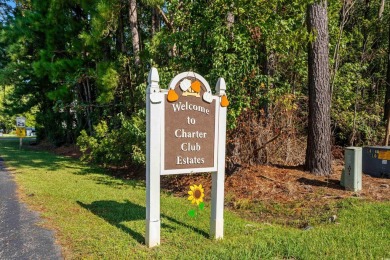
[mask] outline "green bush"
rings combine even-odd
[[[145,145],[146,133],[144,118],[144,111],[143,111],[129,119],[125,118],[122,114],[119,114],[120,122],[120,126],[113,129],[109,127],[106,121],[102,121],[92,128],[94,131],[92,135],[88,135],[84,129],[76,141],[82,153],[82,160],[99,164],[106,166],[113,165],[121,167],[126,167],[130,165],[145,165]]]

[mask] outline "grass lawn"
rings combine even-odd
[[[75,160],[55,155],[47,152],[30,150],[27,145],[20,151],[18,140],[4,138],[0,140],[0,156],[4,159],[7,166],[13,173],[20,189],[20,196],[32,208],[40,211],[45,220],[43,225],[56,231],[57,241],[63,247],[65,259],[150,259],[285,259],[383,259],[390,258],[390,202],[370,202],[359,199],[342,200],[339,205],[340,209],[336,223],[324,222],[306,230],[282,226],[251,222],[241,219],[234,212],[225,211],[225,236],[223,240],[215,241],[208,238],[209,229],[210,205],[206,203],[206,208],[197,219],[190,218],[186,213],[192,207],[186,198],[178,198],[166,193],[161,193],[161,246],[150,249],[144,245],[145,229],[145,183],[141,181],[115,179],[105,174],[102,170],[85,165]]]

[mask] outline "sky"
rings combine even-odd
[[[10,1],[6,1],[8,5],[9,5],[14,8],[15,6],[15,2],[12,0]]]

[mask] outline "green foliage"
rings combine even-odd
[[[123,115],[119,115],[121,126],[114,129],[110,129],[105,121],[102,121],[94,127],[93,135],[89,136],[84,129],[81,133],[77,140],[77,144],[80,148],[80,151],[83,153],[82,160],[97,163],[106,166],[112,165],[123,166],[128,166],[134,164],[139,164],[141,165],[145,163],[145,126],[144,121],[138,115],[134,116],[130,119],[126,119]]]
[[[0,25],[0,86],[14,86],[13,91],[7,96],[3,111],[10,117],[36,109],[38,133],[40,140],[46,138],[57,143],[74,142],[84,129],[81,135],[87,148],[87,138],[97,138],[94,128],[106,121],[108,141],[96,140],[99,151],[91,154],[105,159],[88,159],[101,162],[126,165],[129,161],[116,146],[123,143],[122,151],[131,154],[131,161],[142,163],[144,159],[144,139],[139,130],[144,128],[145,91],[148,70],[151,66],[158,67],[161,88],[165,88],[177,73],[185,71],[194,71],[204,76],[212,87],[221,76],[227,82],[227,92],[230,103],[228,111],[228,129],[239,127],[238,120],[243,111],[251,110],[260,118],[265,116],[267,121],[276,117],[271,113],[282,113],[281,108],[298,115],[299,120],[291,122],[301,137],[306,135],[306,127],[307,65],[307,43],[314,40],[315,34],[308,35],[306,25],[306,7],[310,0],[292,1],[235,0],[189,1],[140,0],[137,4],[138,32],[140,36],[141,64],[134,65],[131,27],[129,23],[129,1],[113,0],[92,1],[88,0],[32,0],[18,3],[14,10],[6,9],[8,14]],[[382,17],[378,18],[379,1],[368,4],[364,2],[330,1],[328,7],[332,85],[332,126],[334,130],[336,144],[348,145],[352,142],[360,144],[378,144],[384,127],[380,120],[383,109],[387,61],[389,12],[384,12]],[[103,149],[103,145],[115,150],[111,155],[104,155],[108,148]],[[281,129],[285,123],[281,122],[274,129]],[[386,1],[385,11],[390,8],[390,2]],[[343,8],[348,11],[343,18]],[[227,16],[235,18],[228,22]]]
[[[3,133],[8,133],[12,130],[15,125],[15,121],[13,120],[12,116],[6,114],[5,111],[6,107],[5,106],[7,95],[7,94],[10,90],[12,88],[8,86],[4,86],[2,90],[1,88],[0,101],[0,129],[1,129],[5,132]]]
[[[14,114],[10,115],[8,105],[9,104],[8,100],[14,91],[14,87],[12,86],[3,86],[3,87],[0,91],[0,129],[4,130],[5,133],[10,133],[16,126],[16,117],[18,116],[22,116],[26,118],[26,126],[30,127],[31,126],[35,126],[36,124],[35,117],[37,112],[37,108],[33,107],[27,112],[22,113],[18,114]],[[20,99],[20,103],[24,102]]]
[[[118,86],[120,76],[119,74],[112,64],[100,63],[97,67],[98,88],[100,94],[98,98],[97,97],[97,102],[102,104],[111,102],[114,98],[115,90]]]

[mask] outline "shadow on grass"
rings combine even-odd
[[[140,187],[144,187],[144,184],[141,182],[137,180],[124,180],[116,178],[109,178],[112,176],[108,175],[107,173],[102,173],[106,176],[97,176],[92,179],[97,182],[96,183],[96,184],[109,186],[110,187],[118,189],[122,189],[126,187],[130,187],[135,188]],[[106,175],[111,176],[107,179]]]
[[[195,227],[179,221],[175,219],[164,214],[161,214],[161,217],[166,219],[174,223],[182,226],[191,230],[192,230],[197,233],[205,237],[205,238],[209,238],[211,236],[208,233],[203,230],[200,229]],[[161,225],[164,227],[164,224]]]
[[[25,149],[19,150],[18,144],[18,140],[0,140],[0,150],[1,156],[5,161],[9,160],[13,163],[17,163],[18,167],[27,168],[38,168],[53,172],[58,170],[67,169],[71,170],[72,174],[79,175],[92,175],[90,178],[100,185],[104,185],[119,189],[130,187],[144,187],[144,181],[137,179],[122,179],[113,177],[108,170],[102,169],[92,166],[83,166],[73,160],[75,159],[55,155],[49,152]],[[89,210],[96,215],[104,219],[109,223],[123,230],[134,237],[134,239],[140,243],[144,243],[144,236],[125,226],[121,222],[128,221],[142,220],[146,219],[146,208],[128,201],[121,203],[114,201],[96,201],[90,204],[85,204],[78,201],[79,205]],[[202,230],[177,220],[171,217],[162,214],[160,217],[176,224],[192,230],[205,237],[209,237],[208,233]],[[162,222],[162,227],[168,229],[175,229],[171,226]],[[2,149],[5,153],[1,153]]]
[[[146,208],[137,204],[132,203],[128,200],[122,203],[116,201],[106,200],[103,201],[95,201],[90,204],[86,204],[79,201],[76,202],[82,207],[90,211],[94,214],[100,217],[112,225],[118,228],[132,236],[138,243],[145,244],[145,236],[127,227],[123,222],[142,220],[146,220]],[[192,230],[197,233],[209,239],[209,234],[202,230],[182,222],[172,217],[162,214],[161,213],[161,218],[164,218],[176,224]],[[171,226],[164,223],[161,226],[165,229],[175,229]]]
[[[0,140],[0,150],[5,161],[11,160],[17,162],[18,166],[25,168],[39,168],[44,169],[50,171],[55,171],[66,166],[62,165],[66,162],[69,162],[70,158],[60,157],[45,151],[40,151],[30,150],[28,144],[23,145],[22,149],[19,149],[19,143],[18,139],[12,138],[4,138]]]
[[[80,162],[68,157],[60,156],[50,152],[39,150],[29,149],[27,145],[21,149],[19,149],[19,140],[15,138],[4,138],[0,140],[0,156],[6,161],[14,161],[11,163],[16,163],[19,167],[33,169],[43,169],[47,171],[71,170],[72,174],[79,175],[87,175],[98,174],[91,177],[97,184],[106,185],[115,188],[121,189],[127,186],[134,188],[144,186],[143,182],[138,181],[135,179],[126,180],[121,178],[115,178],[115,172],[110,172],[109,170],[100,168],[98,166],[81,164]],[[96,176],[101,175],[103,176]]]
[[[90,204],[85,204],[79,201],[76,202],[82,207],[90,211],[94,214],[100,217],[112,225],[131,235],[134,239],[140,243],[144,243],[145,239],[143,235],[129,228],[121,223],[128,221],[133,221],[145,219],[145,207],[135,204],[127,200],[123,204],[116,201],[105,201],[95,201]]]

